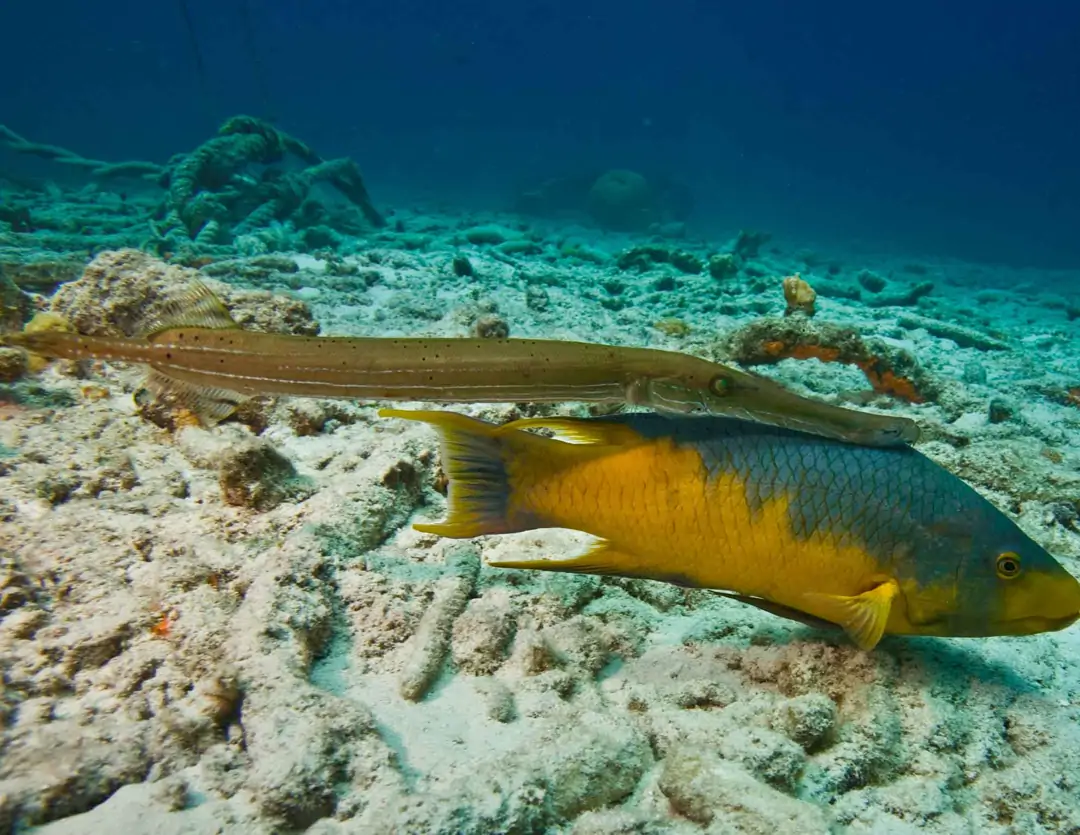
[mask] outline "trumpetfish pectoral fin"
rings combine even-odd
[[[869,650],[875,647],[884,633],[893,601],[900,592],[898,583],[890,578],[867,591],[853,596],[808,593],[804,595],[809,605],[827,619],[841,626],[852,640],[863,650]]]

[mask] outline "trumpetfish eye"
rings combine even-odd
[[[731,385],[729,380],[722,375],[718,375],[711,379],[708,386],[710,392],[718,396],[725,396],[729,394]]]

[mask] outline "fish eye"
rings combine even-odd
[[[1004,552],[998,556],[996,565],[998,576],[1004,579],[1012,579],[1019,575],[1021,571],[1021,565],[1019,556],[1013,552]]]
[[[708,387],[710,392],[715,395],[723,397],[729,394],[731,385],[729,380],[719,375],[712,378],[709,382]]]

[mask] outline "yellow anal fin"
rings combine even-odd
[[[900,591],[898,583],[892,578],[865,592],[853,596],[806,593],[804,599],[825,618],[841,626],[852,640],[863,650],[873,649],[881,639],[890,614],[892,602]]]
[[[203,387],[171,377],[166,373],[153,367],[148,374],[144,384],[147,389],[165,405],[185,408],[197,417],[204,426],[213,426],[232,414],[246,398],[238,393],[224,389]]]
[[[559,440],[582,444],[627,446],[642,443],[645,439],[632,428],[623,424],[606,422],[602,420],[591,420],[568,417],[541,417],[537,418],[525,418],[509,422],[501,428],[504,430],[543,429],[551,430]]]
[[[599,540],[586,552],[576,557],[566,559],[504,560],[488,562],[490,566],[501,568],[537,570],[624,577],[634,579],[652,579],[686,587],[697,587],[691,580],[675,571],[669,572],[647,564],[639,556],[618,549],[605,540]]]

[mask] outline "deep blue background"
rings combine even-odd
[[[270,117],[327,156],[350,154],[359,161],[379,203],[429,197],[471,206],[504,206],[521,181],[598,165],[672,174],[690,181],[698,197],[697,229],[717,236],[744,224],[833,245],[858,240],[1007,262],[1076,266],[1080,259],[1080,2],[1040,0],[1009,4],[994,0],[909,0],[901,5],[837,0],[187,0],[205,63],[200,78],[177,0],[6,0],[0,6],[4,79],[0,86],[0,121],[35,140],[57,143],[98,158],[166,158],[207,138],[223,118],[243,111]],[[253,50],[245,36],[245,8],[251,10]]]

